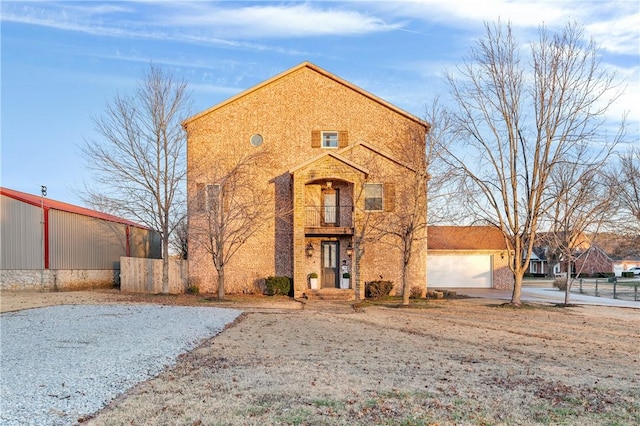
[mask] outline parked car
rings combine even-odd
[[[631,268],[624,272],[633,272],[633,275],[636,276],[640,276],[640,266],[636,266],[636,267]]]

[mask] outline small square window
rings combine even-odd
[[[365,204],[365,211],[383,211],[383,184],[376,183],[374,184],[365,184],[364,188]]]
[[[325,148],[337,148],[338,146],[338,132],[336,131],[324,131],[326,132],[322,132],[322,147]]]

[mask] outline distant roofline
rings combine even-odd
[[[149,227],[141,225],[129,220],[105,213],[55,200],[49,198],[22,192],[3,187],[0,187],[0,194],[19,201],[38,207],[51,209],[73,213],[108,221],[127,225],[142,229],[153,230]]]
[[[398,107],[347,81],[331,73],[312,63],[306,61],[237,94],[209,108],[186,119],[182,122],[182,126],[186,128],[186,126],[195,120],[239,99],[259,89],[285,77],[303,68],[308,68],[345,86],[394,111],[425,127],[426,131],[430,128],[430,124],[414,115],[405,111]]]

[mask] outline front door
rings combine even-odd
[[[338,278],[339,274],[338,273],[338,242],[332,242],[324,241],[322,244],[322,288],[335,288],[339,287]]]

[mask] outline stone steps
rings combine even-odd
[[[309,300],[316,300],[339,301],[349,301],[355,299],[355,294],[353,289],[323,288],[325,289],[308,289],[305,294]]]

